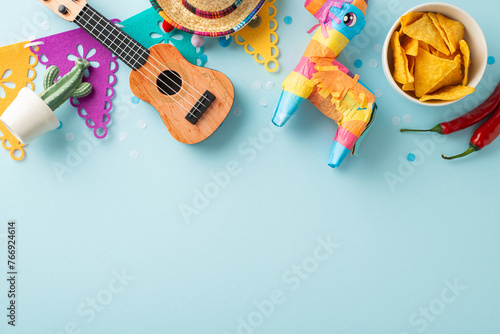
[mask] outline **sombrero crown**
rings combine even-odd
[[[194,34],[205,36],[221,36],[231,34],[240,29],[250,22],[260,9],[266,0],[150,0],[153,6],[167,22],[176,28]]]

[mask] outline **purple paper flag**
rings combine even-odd
[[[46,66],[54,65],[59,67],[61,76],[69,72],[74,65],[75,58],[84,58],[90,62],[90,66],[88,70],[85,74],[84,80],[92,84],[93,90],[91,94],[83,98],[72,98],[70,102],[73,106],[78,108],[78,114],[84,119],[87,126],[94,130],[94,135],[98,138],[105,138],[108,132],[107,126],[111,120],[109,113],[112,108],[112,99],[115,93],[113,86],[116,84],[116,77],[114,73],[118,70],[117,57],[114,55],[91,36],[81,29],[78,29],[34,40],[33,43],[44,43],[32,48],[33,52],[38,55],[40,63]]]

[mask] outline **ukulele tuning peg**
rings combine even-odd
[[[61,4],[58,8],[58,11],[62,14],[67,14],[68,11],[66,6],[62,5]]]

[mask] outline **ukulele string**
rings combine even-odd
[[[186,93],[196,100],[194,96],[189,93],[189,91],[184,88],[176,82],[171,78],[167,76],[168,79],[177,86],[180,90],[185,89]],[[140,59],[146,60],[146,63],[150,65],[159,72],[163,72],[155,66],[150,62],[148,61],[148,57],[146,57],[139,55]],[[161,65],[166,69],[164,70],[173,71],[163,64],[152,55],[150,53],[148,56],[155,60],[157,64]],[[129,38],[130,40],[126,47],[130,46],[130,42],[133,42],[133,45],[139,48],[143,47],[135,39]],[[206,100],[209,100],[199,92],[196,88],[192,86],[187,82],[184,83],[195,91]],[[105,30],[103,31],[109,32],[105,25],[101,24],[101,22],[96,20],[97,24]],[[80,10],[85,7],[81,5],[76,1],[71,3],[78,7]],[[119,34],[125,35],[121,29],[118,28]],[[163,80],[159,80],[164,84],[170,89],[173,89],[167,85]],[[88,23],[94,17],[94,12],[87,22]],[[199,102],[205,107],[207,107],[203,103]],[[112,36],[116,38],[119,36]],[[115,43],[112,41],[111,45]],[[130,56],[129,52],[126,54]]]
[[[194,114],[178,101],[171,96],[169,94],[168,96],[192,116],[194,116]],[[157,84],[152,81],[148,76],[138,69],[137,71],[155,86],[157,86]],[[191,104],[184,96],[180,95],[187,103],[187,104],[191,106],[198,111],[201,112],[196,106]],[[93,32],[89,32],[90,35],[97,39],[100,43],[105,43],[99,38],[100,34],[96,36]],[[171,90],[174,91],[176,90],[169,86],[169,85],[159,78],[158,79],[158,80]],[[144,67],[153,77],[156,77],[154,73],[149,70],[148,68]],[[120,51],[124,52],[126,51],[118,46],[118,49],[120,49]],[[75,19],[78,14],[73,13]],[[131,56],[130,53],[126,53],[126,56]],[[56,0],[58,3],[62,5],[62,3],[58,0]],[[132,42],[130,40],[126,47]],[[68,8],[67,8],[69,12],[73,11]],[[85,23],[90,23],[87,21],[85,21]],[[169,78],[169,79],[173,81],[173,80]]]
[[[153,55],[149,54],[149,58],[150,57],[158,64],[164,68],[165,70],[172,71],[172,70],[155,58]],[[162,71],[153,64],[149,62],[147,57],[139,55],[140,59],[146,60],[146,63],[150,65],[159,72],[162,73]],[[209,99],[199,92],[196,88],[192,86],[187,82],[185,82],[188,87],[192,89],[201,96],[205,101]],[[180,85],[171,78],[167,76],[168,79],[173,83],[181,90],[183,89],[182,85]],[[81,10],[85,7],[76,2],[71,3]],[[130,38],[136,47],[142,48],[140,44],[132,38]],[[96,20],[97,24],[103,28],[107,32],[109,32],[106,27]],[[189,95],[195,100],[197,100],[188,90],[184,88],[185,92]],[[119,34],[124,35],[122,30],[118,28]],[[199,102],[206,108],[208,107],[201,101]],[[89,23],[93,16],[92,15],[86,23]],[[114,35],[115,39],[119,36],[115,36]],[[167,84],[166,83],[162,81],[163,84]],[[115,43],[113,41],[111,45]],[[167,87],[172,88],[167,85]],[[126,54],[129,55],[131,54]]]

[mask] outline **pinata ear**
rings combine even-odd
[[[313,15],[316,16],[316,15],[320,10],[322,7],[328,0],[306,0],[305,4],[305,8]]]
[[[355,0],[351,2],[353,3],[352,4],[362,11],[364,15],[366,15],[366,11],[368,3],[369,0]]]
[[[317,16],[317,15],[325,4],[325,3],[329,2],[332,3],[332,1],[330,0],[306,0],[305,5],[305,7],[312,15]],[[370,0],[352,0],[348,1],[342,0],[344,1],[334,1],[339,8],[339,3],[341,4],[340,5],[345,2],[350,3],[355,6],[359,9],[366,15],[366,11],[368,2]]]

